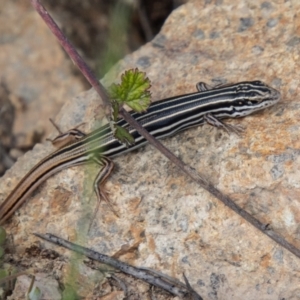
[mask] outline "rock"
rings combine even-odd
[[[119,62],[105,79],[106,83],[118,80],[124,70],[137,67],[146,72],[152,83],[152,95],[154,100],[195,91],[195,84],[200,81],[216,84],[259,79],[281,91],[282,99],[278,105],[247,118],[227,121],[231,124],[240,124],[248,128],[241,137],[221,131],[208,125],[188,130],[164,141],[165,145],[184,161],[206,176],[215,186],[258,219],[299,247],[299,163],[299,106],[297,96],[299,90],[298,69],[299,51],[299,38],[297,30],[300,21],[296,14],[300,5],[295,2],[278,3],[261,1],[235,2],[225,0],[217,5],[213,2],[192,1],[174,11],[154,40]],[[86,231],[97,200],[92,191],[92,183],[98,167],[76,167],[65,170],[47,180],[19,210],[5,227],[14,236],[16,251],[20,253],[37,239],[30,232],[52,233],[108,255],[118,254],[121,248],[137,245],[136,250],[123,252],[120,258],[128,263],[155,269],[182,280],[182,272],[186,275],[192,287],[205,299],[282,299],[295,294],[299,284],[298,275],[300,267],[299,259],[257,230],[192,181],[152,147],[148,146],[115,159],[117,168],[106,184],[113,205],[121,217],[117,218],[106,204],[102,203],[91,231]],[[65,130],[81,122],[86,122],[84,129],[88,133],[101,118],[100,101],[92,90],[68,101],[57,116],[57,122]],[[0,187],[3,199],[31,167],[53,149],[48,144],[40,145],[20,159],[15,165],[1,180]],[[62,255],[71,256],[69,250],[57,249]],[[55,246],[41,242],[46,248]]]
[[[40,17],[33,9],[30,2],[16,1],[18,2],[5,1],[1,1],[1,8],[4,13],[0,15],[0,64],[2,76],[1,80],[5,83],[16,108],[16,116],[13,133],[18,138],[26,133],[36,132],[42,132],[47,136],[53,129],[53,125],[47,120],[54,117],[68,98],[73,97],[83,90],[83,85],[79,78],[75,77],[71,68],[72,62],[67,60],[64,52],[55,37],[53,36]],[[49,89],[50,84],[53,88]]]

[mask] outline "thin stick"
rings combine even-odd
[[[140,279],[150,284],[163,289],[178,297],[184,297],[192,291],[197,295],[199,300],[202,299],[190,286],[187,286],[180,282],[178,285],[174,284],[175,281],[169,282],[168,276],[166,277],[162,274],[153,274],[153,272],[149,272],[146,270],[135,267],[120,261],[104,254],[99,253],[90,249],[73,243],[48,233],[44,234],[32,233],[36,236],[55,244],[71,250],[81,254],[91,259],[95,260],[113,267],[125,273]]]

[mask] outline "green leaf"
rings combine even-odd
[[[109,89],[109,93],[111,98],[118,102],[120,105],[125,104],[135,111],[140,113],[147,110],[147,109],[150,104],[151,94],[149,90],[151,86],[150,81],[145,75],[147,75],[143,72],[141,72],[137,69],[131,69],[126,71],[121,77],[121,84],[112,84]]]
[[[124,128],[117,125],[113,125],[115,126],[115,130],[114,137],[118,139],[120,143],[126,144],[127,147],[134,144],[135,142],[135,141],[131,134]]]
[[[126,144],[127,147],[134,144],[135,140],[125,128],[116,125],[118,118],[120,105],[127,104],[130,108],[139,113],[146,111],[150,103],[151,94],[149,90],[151,86],[150,81],[145,75],[147,75],[143,72],[140,72],[137,68],[128,70],[121,76],[121,84],[113,84],[109,87],[108,92],[111,99],[112,107],[112,120],[110,124],[114,137],[120,141],[120,143]]]

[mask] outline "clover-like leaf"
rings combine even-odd
[[[113,84],[109,87],[108,91],[111,99],[112,107],[112,121],[110,125],[115,138],[117,138],[121,143],[126,144],[127,147],[134,144],[135,140],[126,129],[115,124],[117,122],[119,113],[119,109],[121,105],[125,104],[127,105],[136,112],[140,113],[146,111],[150,104],[151,94],[149,90],[151,86],[150,81],[145,75],[147,75],[143,72],[140,72],[137,68],[128,70],[121,76],[121,84]]]
[[[121,84],[112,84],[109,89],[109,93],[110,97],[119,103],[120,105],[125,104],[135,111],[140,113],[147,110],[147,109],[150,104],[151,94],[149,88],[151,87],[150,80],[146,77],[144,72],[140,72],[137,68],[135,69],[131,69],[126,71],[121,77]]]

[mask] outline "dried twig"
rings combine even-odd
[[[193,299],[198,300],[202,300],[201,296],[194,291],[188,283],[188,287],[184,283],[175,284],[175,280],[170,282],[169,277],[162,274],[158,274],[142,269],[137,268],[125,263],[106,255],[97,252],[85,247],[83,247],[48,233],[47,234],[43,234],[33,233],[37,236],[52,243],[66,248],[81,254],[91,259],[104,263],[121,271],[122,272],[140,279],[152,285],[163,289],[174,295],[183,298],[192,293]]]

